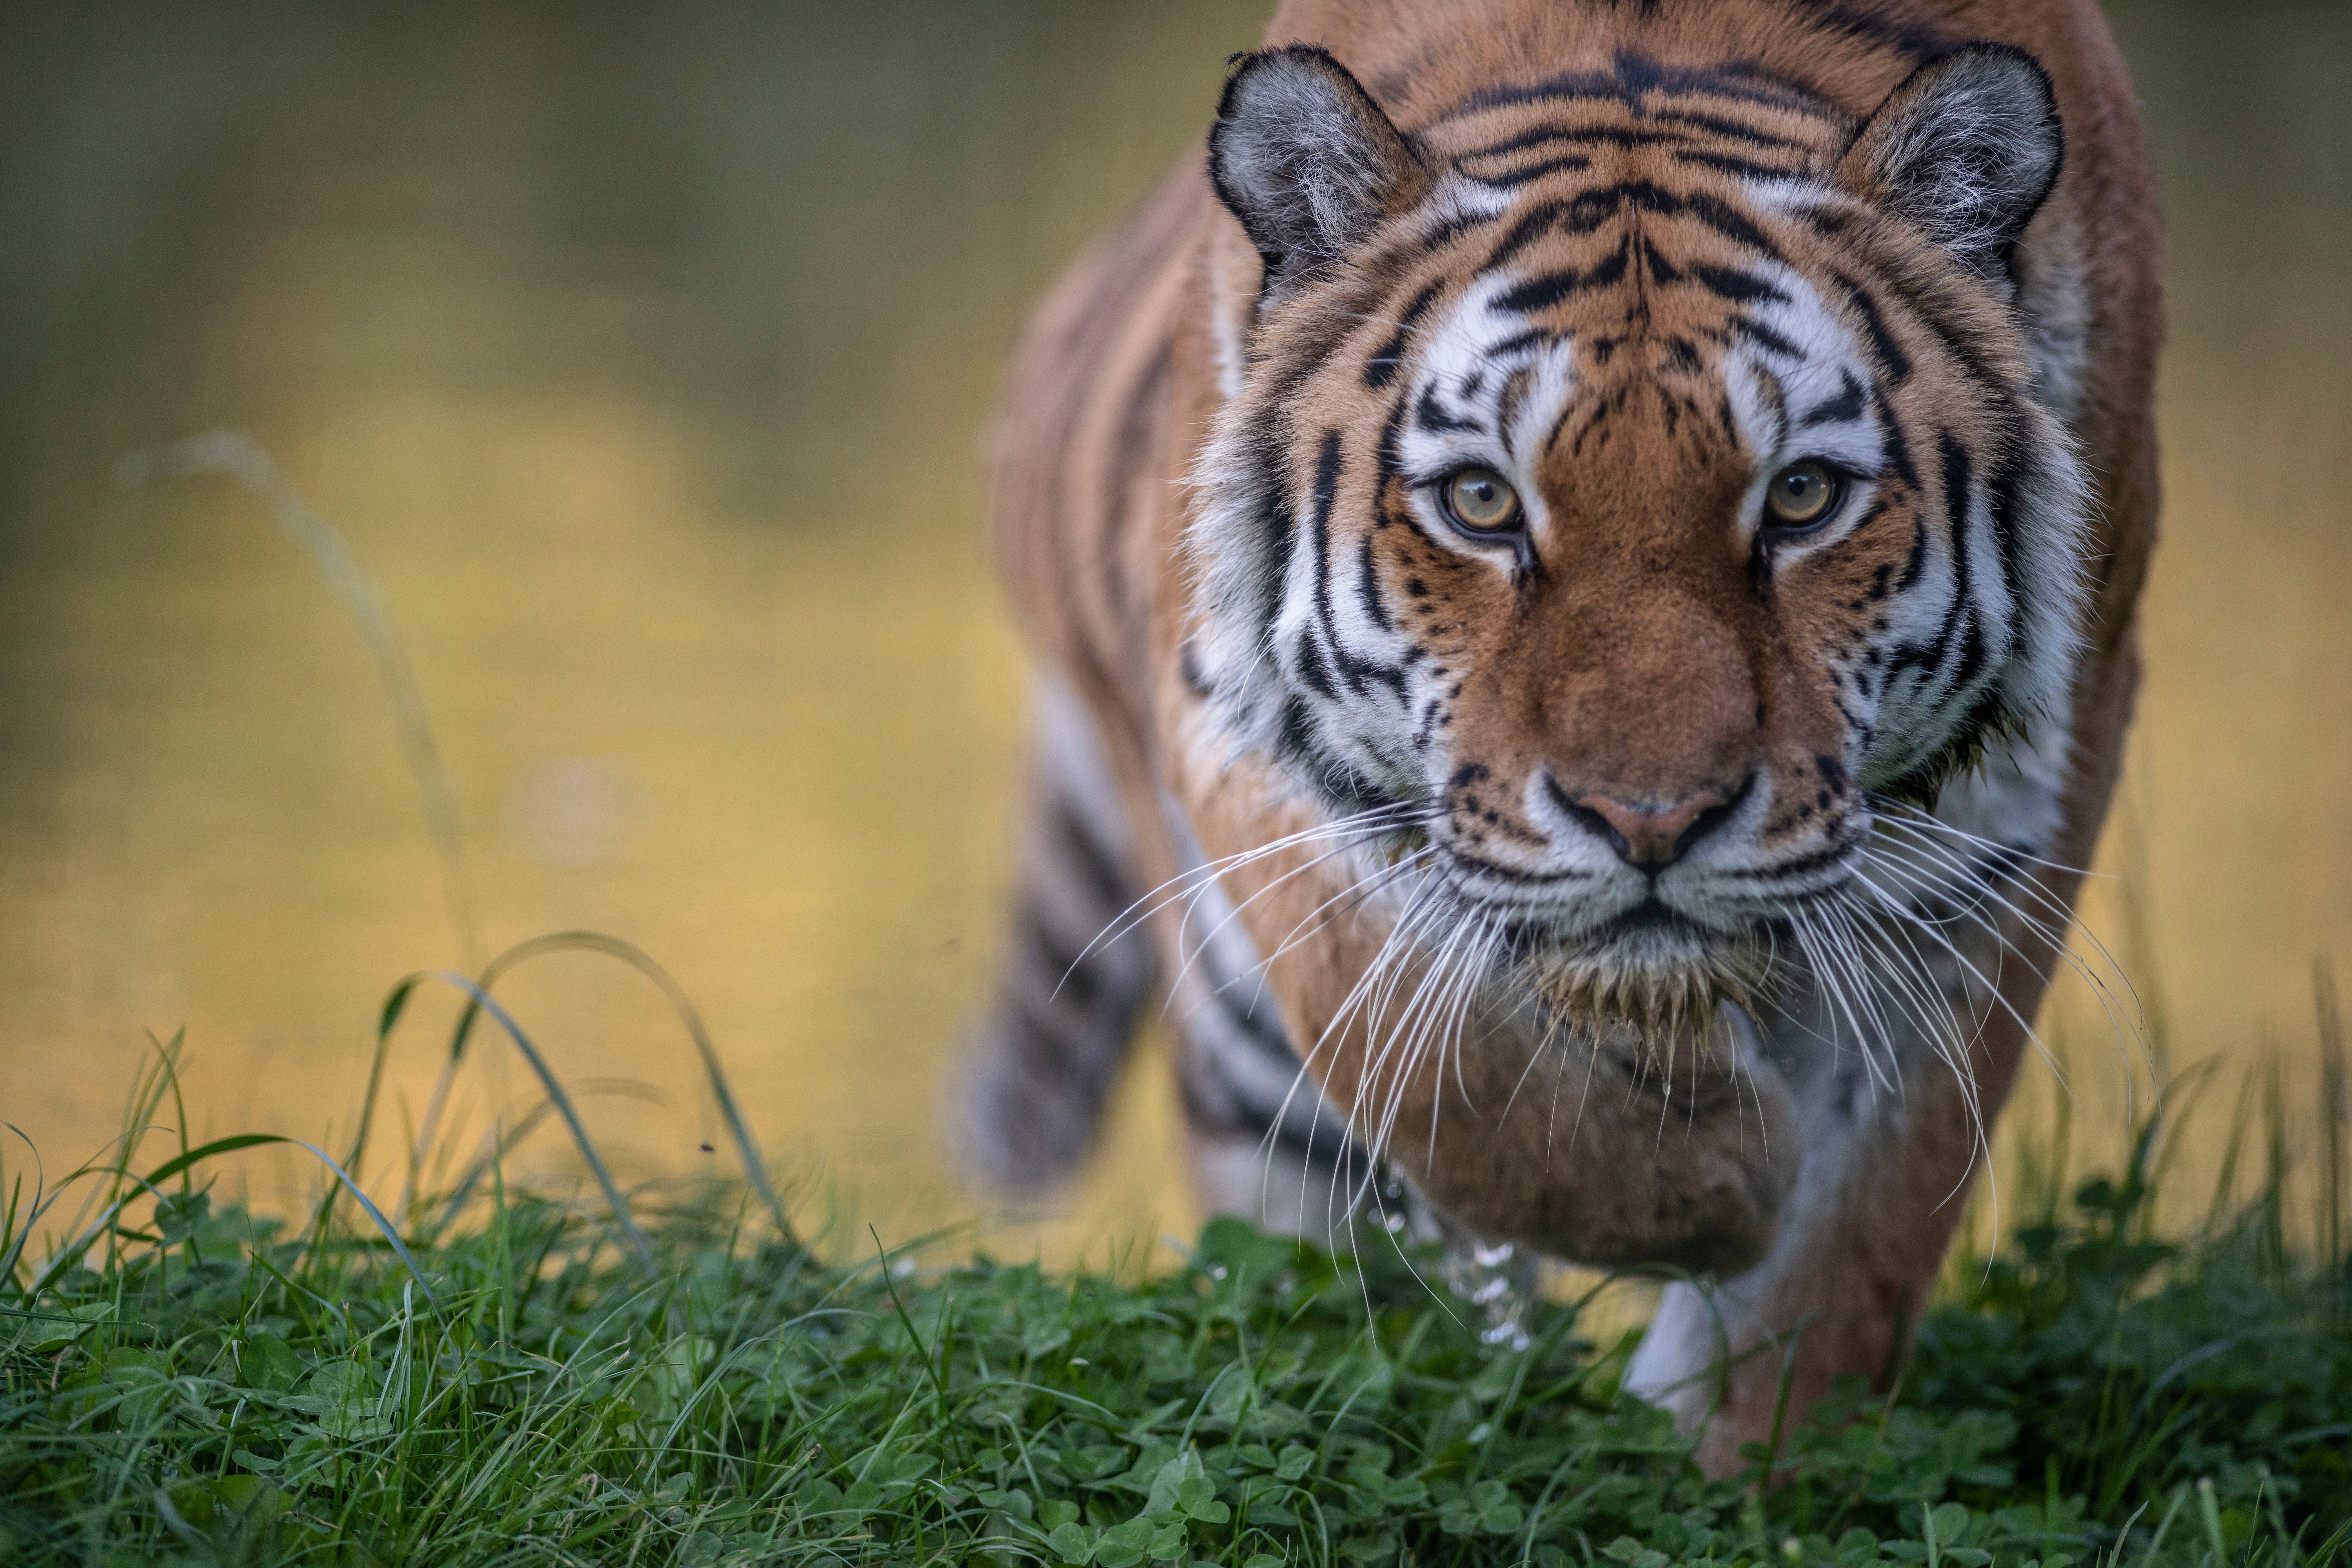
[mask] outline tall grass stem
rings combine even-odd
[[[455,799],[413,670],[378,589],[358,564],[339,530],[311,510],[269,454],[247,432],[223,429],[129,451],[117,460],[115,477],[128,489],[163,480],[211,473],[232,479],[267,505],[281,534],[310,558],[331,593],[352,614],[387,693],[404,752],[422,793],[427,826],[438,852],[446,906],[466,967],[478,968],[483,952],[469,870]]]

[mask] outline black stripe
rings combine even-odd
[[[1539,204],[1519,218],[1478,269],[1481,276],[1493,272],[1505,265],[1529,244],[1566,217],[1568,207],[1564,201],[1551,200]]]
[[[1629,205],[1637,211],[1666,217],[1683,213],[1686,205],[1682,196],[1643,178],[1580,193],[1571,200],[1569,216],[1572,232],[1588,232],[1609,220],[1621,207]]]
[[[1691,216],[1727,237],[1759,252],[1778,262],[1786,263],[1780,250],[1752,220],[1719,198],[1705,193],[1694,193],[1684,201],[1683,209]]]
[[[1357,587],[1359,598],[1368,616],[1383,631],[1395,631],[1395,625],[1384,604],[1379,586],[1377,567],[1370,537],[1365,536],[1360,540],[1359,570]]]
[[[1295,640],[1296,658],[1300,678],[1309,689],[1328,701],[1337,700],[1338,692],[1317,639],[1311,628],[1300,630]]]
[[[1083,879],[1097,906],[1116,915],[1124,911],[1134,900],[1130,881],[1110,850],[1099,841],[1076,803],[1064,794],[1055,802],[1055,835],[1061,851]]]
[[[1906,592],[1916,586],[1922,577],[1927,567],[1928,532],[1925,521],[1915,513],[1913,520],[1913,538],[1903,570],[1896,584],[1898,592]]]
[[[1409,304],[1399,319],[1401,327],[1407,330],[1416,326],[1431,309],[1445,287],[1445,279],[1442,279],[1424,287]]]
[[[1433,433],[1462,432],[1484,433],[1484,427],[1474,421],[1458,419],[1450,415],[1436,402],[1434,386],[1424,389],[1415,407],[1414,422],[1421,428]]]
[[[1519,886],[1539,887],[1589,882],[1593,879],[1591,874],[1577,870],[1546,873],[1525,871],[1472,855],[1456,847],[1453,858],[1457,864],[1472,868],[1479,876],[1491,878],[1496,881]]]
[[[1288,564],[1294,545],[1295,520],[1287,501],[1276,491],[1267,495],[1265,504],[1263,521],[1268,554],[1269,582],[1266,585],[1266,595],[1275,609],[1278,609],[1282,584],[1286,579]]]
[[[1073,948],[1050,928],[1034,904],[1024,900],[1021,919],[1025,945],[1030,956],[1040,963],[1042,973],[1052,976],[1051,990],[1055,1001],[1079,1013],[1090,1010],[1098,994],[1097,977],[1089,964],[1082,961],[1083,948]]]
[[[1847,240],[1856,226],[1855,215],[1838,205],[1810,205],[1794,209],[1798,217],[1822,237],[1840,242]]]
[[[1425,702],[1417,723],[1413,742],[1417,750],[1425,748],[1433,737],[1433,728],[1440,715],[1444,700],[1441,696],[1432,695]]]
[[[1883,391],[1874,384],[1870,394],[1882,430],[1882,463],[1886,472],[1895,477],[1915,493],[1921,489],[1920,482],[1910,455],[1906,431]],[[1915,577],[1903,584],[1907,588]]]
[[[1580,400],[1573,399],[1563,408],[1538,447],[1538,451],[1549,452],[1558,442],[1571,418],[1583,405]],[[1571,448],[1571,457],[1580,456],[1586,437],[1605,419],[1609,405],[1604,401],[1595,408],[1580,427]]]
[[[1990,518],[1997,542],[2004,587],[2011,602],[2013,619],[2012,637],[2023,636],[2027,623],[2020,609],[2023,581],[2022,542],[2020,526],[2022,476],[2021,466],[2004,452],[1989,479],[1990,497]]]
[[[1822,403],[1802,416],[1799,425],[1803,428],[1811,428],[1824,424],[1852,421],[1859,418],[1865,408],[1863,388],[1849,372],[1842,372],[1842,388],[1836,396]]]
[[[1554,125],[1538,127],[1493,143],[1457,154],[1456,162],[1501,158],[1537,148],[1564,144],[1600,145],[1625,149],[1659,145],[1690,148],[1695,139],[1686,132],[1674,130],[1632,129],[1611,125]]]
[[[1612,70],[1565,73],[1527,84],[1488,87],[1464,97],[1453,111],[1456,113],[1548,101],[1612,100],[1633,110],[1648,110],[1641,99],[1648,93],[1710,94],[1730,100],[1819,113],[1828,107],[1822,99],[1792,82],[1739,68],[1671,68],[1630,49],[1620,50]]]
[[[1809,152],[1811,148],[1802,142],[1774,134],[1742,121],[1692,110],[1664,110],[1653,111],[1652,120],[1695,126],[1722,139],[1757,147]]]
[[[1401,700],[1405,696],[1402,671],[1354,656],[1342,640],[1336,623],[1330,578],[1329,524],[1340,477],[1342,450],[1340,432],[1327,430],[1319,447],[1311,519],[1311,546],[1315,553],[1314,607],[1317,620],[1339,676],[1352,691],[1361,696],[1367,680],[1378,680],[1391,685]],[[1302,636],[1302,654],[1313,646],[1312,638]],[[1320,656],[1315,660],[1320,674]]]
[[[1286,496],[1286,464],[1276,442],[1281,433],[1277,428],[1260,434],[1244,447],[1246,490],[1255,496],[1264,559],[1255,579],[1246,584],[1259,647],[1269,647],[1281,603],[1282,587],[1294,542],[1295,526]]]
[[[1967,689],[1984,657],[1972,597],[1972,552],[1969,547],[1969,520],[1972,494],[1970,460],[1967,450],[1949,430],[1939,433],[1938,454],[1943,470],[1943,487],[1955,576],[1954,599],[1930,649],[1929,658],[1939,668],[1947,663],[1956,636],[1961,643],[1961,657],[1946,691],[1951,696]]]
[[[1342,441],[1339,430],[1327,429],[1319,444],[1310,515],[1311,546],[1314,552],[1314,609],[1326,638],[1331,642],[1334,656],[1344,663],[1346,656],[1339,647],[1332,609],[1329,580],[1328,522],[1335,505],[1341,468]],[[1360,683],[1350,679],[1350,685],[1360,690]]]
[[[1734,869],[1725,874],[1746,880],[1761,881],[1790,879],[1833,867],[1851,854],[1853,847],[1850,844],[1834,844],[1829,847],[1794,860],[1769,867],[1752,869]]]
[[[1580,154],[1566,154],[1509,169],[1492,174],[1482,174],[1465,170],[1464,174],[1477,184],[1497,190],[1513,189],[1556,173],[1591,169],[1591,163],[1589,158]]]
[[[1486,146],[1466,151],[1458,155],[1456,161],[1502,157],[1540,147],[1578,141],[1587,133],[1580,128],[1558,125],[1535,127]]]
[[[1188,637],[1179,648],[1180,674],[1187,688],[1194,697],[1204,700],[1213,695],[1214,689],[1201,661],[1195,640]]]
[[[1952,605],[1946,605],[1933,642],[1899,644],[1886,660],[1886,680],[1913,669],[1927,673],[1922,687],[1926,692],[1944,666],[1961,619],[1974,613],[1969,604],[1969,455],[1946,429],[1937,449],[1943,461],[1943,503],[1952,536]],[[1927,519],[1914,517],[1910,561],[1903,568],[1903,588],[1909,588],[1927,570]],[[1948,686],[1945,697],[1956,690]]]
[[[1497,225],[1510,214],[1507,212],[1456,214],[1425,230],[1407,232],[1387,241],[1358,263],[1364,277],[1381,280],[1369,293],[1345,303],[1345,308],[1357,311],[1358,318],[1377,317],[1391,295],[1409,281],[1409,276],[1397,276],[1401,272],[1419,277],[1418,268],[1441,248],[1476,231]]]
[[[1580,273],[1573,268],[1538,276],[1507,292],[1495,302],[1496,310],[1523,314],[1554,306],[1574,294],[1615,284],[1622,280],[1627,269],[1629,245],[1622,241],[1617,249],[1590,268]]]
[[[1316,746],[1308,713],[1303,701],[1294,694],[1285,697],[1277,715],[1277,748],[1287,761],[1312,763],[1321,761]]]
[[[1812,11],[1811,25],[1852,39],[1905,54],[1921,64],[1950,53],[1954,46],[1945,34],[1927,25],[1884,16],[1874,7],[1805,0],[1807,9]]]
[[[1769,413],[1774,427],[1771,449],[1780,450],[1785,443],[1789,426],[1789,403],[1785,386],[1777,374],[1767,368],[1758,372],[1763,388],[1769,395]]]
[[[2003,479],[2004,463],[1989,477],[1989,487],[1994,502],[1993,518],[1998,552],[1997,564],[2003,576],[2004,595],[2013,606],[2017,546],[2001,527],[2000,500],[2004,487],[2013,489],[2013,482]],[[1989,659],[1990,651],[1985,644],[1981,615],[1973,616],[1963,646],[1955,690],[1963,690],[1973,685]],[[1947,432],[1943,438],[1945,460],[1961,465],[1962,485],[1966,486],[1968,457],[1955,437]],[[1968,551],[1967,533],[1963,527],[1958,550]],[[1964,492],[1959,499],[1961,506],[1969,503]],[[1948,492],[1948,506],[1952,503]]]
[[[1392,405],[1385,419],[1375,456],[1381,485],[1377,500],[1379,520],[1400,525],[1423,543],[1436,548],[1436,542],[1412,514],[1411,508],[1390,509],[1386,503],[1391,483],[1407,482],[1402,467],[1401,437],[1406,408],[1405,401],[1401,395]]]
[[[1375,390],[1385,387],[1393,377],[1404,355],[1408,336],[1444,289],[1444,279],[1425,285],[1399,318],[1396,330],[1366,363],[1364,376],[1367,386]]]
[[[1777,288],[1754,275],[1734,268],[1705,264],[1691,264],[1688,271],[1709,291],[1728,301],[1743,304],[1760,300],[1785,304],[1789,298]]]
[[[1862,320],[1873,348],[1888,380],[1898,384],[1909,378],[1913,363],[1888,331],[1875,301],[1857,282],[1844,273],[1833,273],[1832,277]]]
[[[1516,459],[1517,456],[1512,432],[1531,376],[1529,370],[1523,366],[1512,373],[1506,382],[1497,400],[1496,426],[1505,444],[1507,455]]]
[[[1281,363],[1270,382],[1268,405],[1277,409],[1289,407],[1299,389],[1336,356],[1367,320],[1380,320],[1382,309],[1402,280],[1387,278],[1388,268],[1374,264],[1402,256],[1406,261],[1420,259],[1425,248],[1417,241],[1366,259],[1361,268],[1369,280],[1324,303],[1326,308],[1312,314],[1292,342],[1295,352]]]
[[[1265,1055],[1293,1066],[1298,1062],[1286,1033],[1278,1019],[1259,1016],[1257,988],[1247,984],[1247,976],[1226,978],[1211,988],[1221,1010],[1241,1036]],[[1246,999],[1237,993],[1244,987],[1252,993]]]
[[[1928,283],[1918,289],[1906,289],[1899,276],[1890,275],[1885,279],[1887,287],[1935,336],[1972,381],[2000,385],[1999,379],[1992,374],[1966,334],[1938,308],[1948,301],[1941,283]]]
[[[1801,360],[1805,357],[1798,346],[1775,331],[1744,315],[1738,315],[1731,318],[1730,326],[1733,331],[1774,353],[1791,359]]]
[[[1988,661],[1989,652],[1983,634],[1983,617],[1972,605],[1960,639],[1960,654],[1955,666],[1952,690],[1956,693],[1970,690],[1974,688]]]
[[[1677,162],[1706,167],[1739,177],[1771,180],[1793,180],[1804,177],[1811,171],[1801,168],[1790,168],[1763,163],[1725,153],[1694,149],[1677,149],[1671,154]]]
[[[1433,251],[1496,221],[1500,215],[1474,213],[1466,214],[1457,213],[1444,219],[1426,231],[1412,237],[1411,240],[1395,247],[1400,250],[1424,253]],[[1368,270],[1375,269],[1389,258],[1385,251],[1366,264]]]
[[[1125,557],[1122,543],[1131,521],[1134,479],[1150,463],[1156,445],[1171,368],[1174,344],[1172,335],[1161,341],[1129,388],[1114,438],[1112,461],[1106,468],[1100,556],[1107,602],[1117,608],[1126,608]]]

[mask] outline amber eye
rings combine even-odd
[[[1442,482],[1444,505],[1454,521],[1469,531],[1483,533],[1501,532],[1518,524],[1522,506],[1515,489],[1506,479],[1488,468],[1469,468],[1457,471]]]
[[[1773,476],[1768,486],[1764,502],[1768,523],[1787,528],[1805,528],[1822,521],[1835,510],[1843,491],[1843,477],[1821,462],[1805,461],[1786,467]]]

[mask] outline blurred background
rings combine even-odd
[[[991,1207],[955,1184],[938,1129],[944,1073],[996,947],[1024,678],[982,548],[983,434],[1013,336],[1052,276],[1175,158],[1195,155],[1229,52],[1255,43],[1268,1],[381,5],[185,2],[5,8],[0,65],[0,1114],[37,1142],[54,1177],[110,1138],[148,1032],[186,1031],[191,1132],[350,1132],[382,995],[406,971],[466,962],[383,690],[347,615],[252,498],[213,478],[125,491],[110,476],[122,450],[223,425],[252,430],[379,584],[408,649],[454,789],[487,949],[567,927],[611,931],[667,963],[700,1005],[761,1138],[817,1202],[900,1239]],[[2110,13],[2145,100],[2172,218],[2166,537],[2147,605],[2147,679],[2124,793],[2086,917],[2139,987],[2168,1071],[2212,1057],[2221,1100],[2277,1068],[2287,1104],[2310,1103],[2315,960],[2352,961],[2352,6],[2116,0]],[[685,1038],[654,991],[618,965],[563,954],[501,984],[625,1174],[670,1175],[724,1161]],[[1189,1226],[1165,1076],[1146,1059],[1083,1190],[993,1247],[1066,1258]],[[2068,1064],[2080,1157],[2112,1150],[2150,1073],[2072,984],[2044,1029]],[[423,1116],[450,1009],[437,1000],[398,1047],[385,1113],[395,1130]],[[511,1052],[486,1047],[457,1089],[464,1139],[533,1100]],[[2035,1066],[2011,1139],[2047,1129],[2060,1093]],[[255,1161],[256,1195],[312,1173]],[[561,1142],[541,1133],[525,1163],[568,1170]]]

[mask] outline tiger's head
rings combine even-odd
[[[2064,708],[2080,610],[2086,483],[2061,418],[2063,368],[2037,348],[2018,238],[2057,180],[2062,136],[2047,76],[2020,50],[1971,45],[1922,68],[1864,119],[1751,68],[1674,68],[1628,53],[1594,73],[1486,86],[1405,132],[1328,53],[1301,47],[1247,56],[1231,77],[1211,142],[1211,177],[1234,219],[1218,349],[1224,399],[1197,468],[1188,541],[1198,592],[1185,670],[1219,733],[1268,755],[1327,811],[1411,847],[1459,915],[1500,933],[1493,948],[1567,1012],[1639,1021],[1755,988],[1792,922],[1856,876],[1879,801],[1929,799],[1995,735]]]

